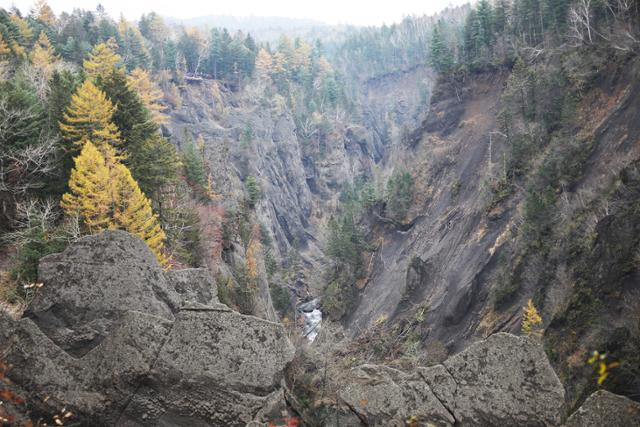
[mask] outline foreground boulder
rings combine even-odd
[[[195,304],[207,305],[219,303],[217,293],[217,286],[208,269],[204,268],[193,268],[181,270],[169,271],[165,275],[170,285],[177,293],[182,307]]]
[[[143,241],[123,231],[108,231],[101,234],[83,237],[72,244],[62,253],[44,257],[40,262],[38,271],[39,279],[44,285],[33,301],[27,314],[57,345],[74,356],[82,356],[101,342],[109,333],[122,314],[129,310],[139,311],[172,320],[173,312],[177,309],[178,299],[176,292],[170,287],[156,258]]]
[[[132,425],[131,420],[144,420],[147,425],[243,425],[253,420],[256,414],[281,392],[279,388],[285,366],[293,357],[293,348],[287,341],[284,331],[279,325],[251,316],[241,316],[222,305],[215,307],[180,312],[143,386],[137,391],[122,418],[123,425]]]
[[[575,413],[570,416],[566,423],[565,427],[621,427],[640,426],[640,403],[631,400],[625,397],[613,394],[604,390],[600,390],[592,394]]]
[[[540,345],[532,340],[503,333],[499,333],[475,344],[464,351],[446,360],[443,364],[428,368],[419,368],[411,374],[405,374],[383,366],[365,365],[353,369],[346,385],[338,395],[367,425],[404,425],[407,419],[412,418],[425,425],[448,426],[452,425],[471,426],[554,426],[560,424],[564,401],[564,390]]]
[[[121,232],[109,232],[78,240],[63,253],[43,259],[40,270],[44,285],[30,316],[17,321],[1,318],[0,353],[12,368],[8,374],[22,390],[27,390],[26,401],[39,413],[55,413],[64,408],[73,412],[75,422],[84,425],[132,426],[147,425],[215,425],[243,426],[282,404],[281,378],[286,365],[292,360],[294,350],[281,325],[251,316],[242,315],[217,302],[215,286],[210,276],[202,270],[165,274],[144,244],[135,237]],[[82,340],[81,332],[87,333],[91,340]]]
[[[421,373],[436,395],[453,414],[456,420],[463,425],[478,426],[505,425],[559,425],[564,403],[564,389],[553,369],[541,345],[531,339],[504,333],[498,333],[472,345],[468,349],[449,358],[443,362],[444,369],[438,367],[422,370]]]
[[[340,398],[351,408],[366,425],[375,426],[406,426],[405,421],[411,417],[417,418],[423,425],[452,426],[455,420],[451,414],[436,397],[428,385],[419,374],[408,375],[389,367],[374,365],[364,365],[353,369],[350,375],[348,384],[339,394]]]

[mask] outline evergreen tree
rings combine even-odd
[[[409,172],[394,172],[387,184],[387,209],[391,217],[398,221],[404,220],[413,200],[413,178]]]
[[[132,149],[128,161],[135,179],[145,194],[149,196],[155,194],[155,200],[159,199],[159,192],[165,187],[177,181],[180,164],[180,160],[174,147],[171,143],[161,136],[157,134],[140,143]]]
[[[46,103],[49,116],[50,129],[59,129],[59,124],[63,119],[64,113],[71,100],[72,96],[75,92],[79,83],[75,74],[68,70],[60,71],[55,70],[52,75],[48,86],[47,99]]]
[[[441,32],[439,24],[434,26],[432,33],[431,44],[430,43],[431,48],[430,63],[435,70],[440,73],[447,73],[452,67],[454,62],[453,53],[446,44]]]
[[[126,75],[123,70],[116,70],[107,76],[101,76],[98,80],[97,84],[105,93],[116,109],[113,114],[113,121],[120,133],[124,146],[130,150],[137,144],[142,142],[152,137],[158,130],[158,125],[152,121],[149,111],[144,106],[142,100],[138,97],[137,93],[129,88]]]
[[[254,207],[261,196],[262,192],[260,185],[254,176],[250,176],[246,178],[245,186],[247,193],[247,199],[250,207]]]
[[[488,48],[492,46],[494,39],[494,16],[493,9],[488,0],[480,0],[477,7],[477,18],[480,26],[480,30],[477,36],[478,38],[478,44]]]
[[[112,121],[115,112],[115,108],[106,95],[89,80],[86,80],[77,90],[71,99],[71,103],[64,114],[63,119],[60,123],[60,130],[65,140],[77,145],[82,145],[87,141],[91,141],[101,150],[107,145],[120,143],[120,133]]]
[[[183,152],[183,161],[185,176],[188,184],[198,192],[203,192],[207,184],[207,175],[204,161],[201,155],[197,150],[194,144],[190,141],[188,141]]]
[[[36,144],[40,137],[42,129],[46,123],[46,113],[33,88],[21,79],[14,79],[0,83],[0,104],[5,108],[0,108],[0,122],[2,126],[0,133],[0,146],[3,151],[9,152],[15,149],[21,149]]]

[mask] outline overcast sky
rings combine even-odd
[[[116,17],[123,13],[129,19],[136,19],[142,14],[153,10],[161,15],[174,17],[182,19],[207,15],[260,16],[271,16],[312,19],[332,24],[344,23],[358,25],[377,25],[399,21],[406,15],[434,14],[450,5],[468,4],[469,0],[265,0],[163,0],[148,1],[127,0],[51,0],[47,1],[56,14],[78,8],[93,10],[100,2],[111,16]],[[23,13],[29,12],[35,0],[0,0],[0,6],[6,8],[16,5]]]

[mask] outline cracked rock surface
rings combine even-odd
[[[243,426],[282,401],[281,379],[283,370],[293,357],[294,350],[281,325],[251,316],[242,315],[217,302],[215,284],[206,271],[195,269],[165,275],[146,246],[138,238],[123,232],[106,232],[99,235],[86,237],[73,244],[63,253],[45,258],[40,266],[40,280],[45,284],[28,317],[17,321],[1,318],[0,348],[6,362],[12,366],[9,376],[27,393],[27,401],[37,410],[54,413],[64,407],[73,411],[81,425],[137,426],[144,425],[207,425]],[[82,334],[89,334],[91,340],[82,339]]]
[[[465,426],[554,426],[560,424],[564,401],[564,389],[552,368],[540,345],[533,340],[504,333],[498,333],[473,345],[464,351],[446,360],[443,364],[427,368],[418,368],[414,373],[406,374],[383,366],[365,365],[353,369],[346,385],[340,393],[341,399],[368,425],[402,425],[409,417],[415,417],[421,422],[438,426],[460,425]]]
[[[603,426],[614,427],[640,426],[640,403],[633,401],[628,398],[614,394],[604,390],[599,390],[591,395],[582,405],[577,411],[570,416],[565,425],[567,427],[599,427]]]

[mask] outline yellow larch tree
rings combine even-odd
[[[88,78],[77,90],[73,96],[60,124],[60,129],[63,137],[77,145],[81,145],[86,141],[90,141],[104,153],[103,145],[111,145],[118,144],[120,140],[120,134],[112,119],[115,108],[105,94],[91,82]]]
[[[260,79],[268,79],[272,71],[273,67],[273,60],[271,55],[266,49],[262,48],[259,51],[256,57],[255,64],[255,68]]]
[[[523,316],[521,330],[523,334],[528,335],[541,336],[543,332],[540,326],[542,322],[542,319],[531,299],[529,299],[526,306],[523,309]]]
[[[324,56],[321,56],[317,61],[316,66],[318,70],[318,74],[319,74],[321,78],[323,78],[327,76],[333,72],[333,69],[331,65],[328,61]]]
[[[156,256],[159,262],[164,266],[168,265],[168,260],[163,251],[166,236],[157,219],[157,215],[154,214],[149,199],[144,195],[127,167],[120,163],[115,166],[112,174],[113,182],[116,187],[117,199],[115,205],[114,217],[119,227],[131,233],[136,235],[146,242],[149,247]]]
[[[152,81],[148,72],[139,68],[135,68],[127,78],[128,87],[138,93],[139,96],[145,106],[150,112],[154,121],[158,124],[166,124],[168,121],[168,116],[164,112],[168,108],[160,102],[163,98],[163,94],[160,88],[156,83]]]
[[[18,34],[20,39],[19,42],[23,47],[27,47],[31,42],[34,36],[33,31],[26,20],[15,14],[12,14],[10,17],[11,22],[16,26],[18,30]]]
[[[61,206],[67,216],[79,218],[91,234],[100,230],[116,228],[111,214],[112,208],[112,195],[110,189],[110,174],[104,157],[93,143],[86,141],[80,153],[74,160],[75,165],[71,172],[69,183],[69,192],[62,196]]]
[[[122,229],[136,235],[146,242],[163,267],[169,263],[163,252],[166,236],[153,213],[150,202],[143,194],[127,167],[119,162],[112,147],[106,145],[103,152],[90,142],[86,141],[79,156],[74,159],[75,163],[69,182],[69,192],[63,195],[61,205],[66,215],[78,217],[89,233],[94,233],[109,229]]]
[[[11,50],[7,44],[4,40],[2,34],[0,34],[0,55],[6,55],[12,52],[11,51]]]
[[[311,62],[311,54],[313,49],[311,45],[303,41],[301,41],[297,48],[293,51],[291,66],[295,69],[303,70],[307,70],[310,66]]]
[[[284,54],[280,52],[276,52],[273,56],[272,67],[272,72],[276,74],[284,73],[286,70],[287,64],[287,60]]]
[[[87,59],[83,61],[83,67],[89,77],[94,80],[101,75],[105,76],[110,74],[121,64],[122,59],[115,51],[116,49],[115,42],[111,39],[106,43],[100,43],[95,46],[89,54]]]
[[[33,10],[33,14],[37,20],[49,26],[53,26],[56,22],[56,18],[54,12],[48,4],[46,0],[36,0]]]
[[[49,39],[44,31],[41,31],[38,39],[36,42],[30,55],[30,58],[33,65],[39,72],[48,79],[53,69],[56,59],[55,51],[54,50]]]

